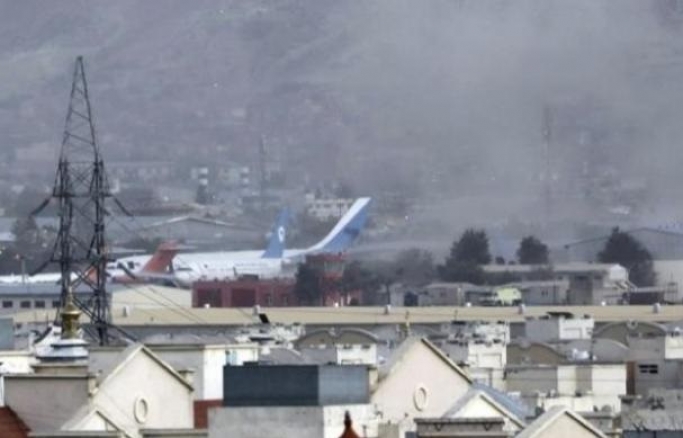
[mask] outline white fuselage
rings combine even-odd
[[[293,275],[297,257],[305,252],[304,250],[287,250],[282,258],[262,258],[263,250],[249,250],[245,251],[189,253],[178,254],[174,259],[170,273],[175,281],[184,286],[188,286],[199,280],[228,280],[243,276],[252,275],[261,278],[268,278],[289,277]],[[127,270],[138,273],[151,257],[150,255],[128,257],[118,260],[112,267],[108,274],[114,277],[125,272],[122,268],[115,266],[122,262]]]

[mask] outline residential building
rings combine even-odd
[[[552,311],[543,316],[538,318],[532,317],[527,318],[525,322],[525,330],[526,338],[531,341],[540,342],[566,341],[580,339],[591,339],[593,334],[594,322],[593,318],[587,315],[580,317],[576,317],[572,312],[566,312]]]
[[[621,405],[620,397],[626,395],[627,391],[626,365],[622,363],[602,363],[590,362],[586,363],[560,364],[556,365],[509,365],[506,369],[506,383],[508,392],[519,393],[521,397],[529,406],[546,410],[554,406],[564,406],[578,412],[589,412],[607,407],[614,412],[619,412]]]
[[[469,375],[465,372],[428,340],[409,337],[393,353],[387,362],[379,368],[376,379],[372,379],[370,401],[381,419],[381,423],[397,425],[394,433],[402,434],[415,429],[414,419],[418,417],[440,417],[453,405],[454,401],[464,395],[470,388],[472,381]]]
[[[46,361],[35,365],[33,374],[5,375],[5,402],[33,433],[52,434],[60,432],[101,432],[115,430],[131,437],[142,437],[142,429],[193,429],[192,386],[187,377],[181,375],[147,348],[138,344],[118,352],[112,351],[94,352],[86,362],[79,361],[57,362]]]
[[[328,330],[318,330],[307,333],[296,341],[295,348],[310,361],[317,363],[332,363],[342,365],[349,364],[358,365],[363,364],[367,365],[378,366],[378,347],[379,339],[370,332],[360,329],[346,329],[338,330],[332,329]]]

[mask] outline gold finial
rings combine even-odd
[[[61,311],[61,339],[75,339],[79,338],[79,318],[81,313],[74,303],[73,300],[73,292],[70,286],[67,291],[64,307]]]

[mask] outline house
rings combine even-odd
[[[597,428],[587,421],[580,415],[566,408],[560,407],[555,407],[550,409],[530,424],[522,431],[515,438],[606,438],[606,436]]]
[[[188,380],[147,348],[139,344],[134,344],[122,351],[110,351],[94,352],[86,361],[76,360],[53,362],[47,359],[34,366],[35,373],[5,376],[5,402],[34,433],[52,434],[59,432],[101,432],[115,430],[132,437],[142,437],[142,429],[193,429],[192,385]]]
[[[470,388],[472,381],[469,375],[429,341],[423,338],[408,337],[393,353],[387,362],[379,368],[377,378],[372,382],[370,402],[380,417],[382,423],[390,423],[399,426],[398,433],[415,429],[413,419],[417,417],[440,417],[453,405],[454,401],[463,396]]]

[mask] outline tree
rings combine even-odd
[[[461,236],[459,240],[454,243],[451,249],[450,257],[458,262],[473,263],[479,265],[491,263],[491,256],[489,250],[489,244],[487,235],[484,230],[471,229],[467,229]]]
[[[294,288],[294,292],[300,303],[308,305],[321,305],[323,292],[321,284],[321,280],[320,273],[314,268],[304,263],[299,265],[296,276],[296,283]]]
[[[653,268],[652,256],[642,243],[627,233],[622,231],[616,226],[612,231],[604,247],[598,254],[598,260],[603,263],[617,263],[623,266],[628,270],[629,276],[629,280],[640,287],[653,286],[656,279],[656,275]]]
[[[438,267],[439,276],[445,281],[460,282],[466,282],[476,284],[484,284],[486,279],[481,265],[490,263],[491,259],[488,242],[488,238],[484,230],[468,229],[461,235],[460,239],[453,243],[449,257],[446,259],[445,264]]]
[[[527,236],[521,240],[516,253],[518,260],[520,264],[525,264],[544,265],[549,263],[549,253],[547,245],[546,245],[537,238],[533,236]]]

